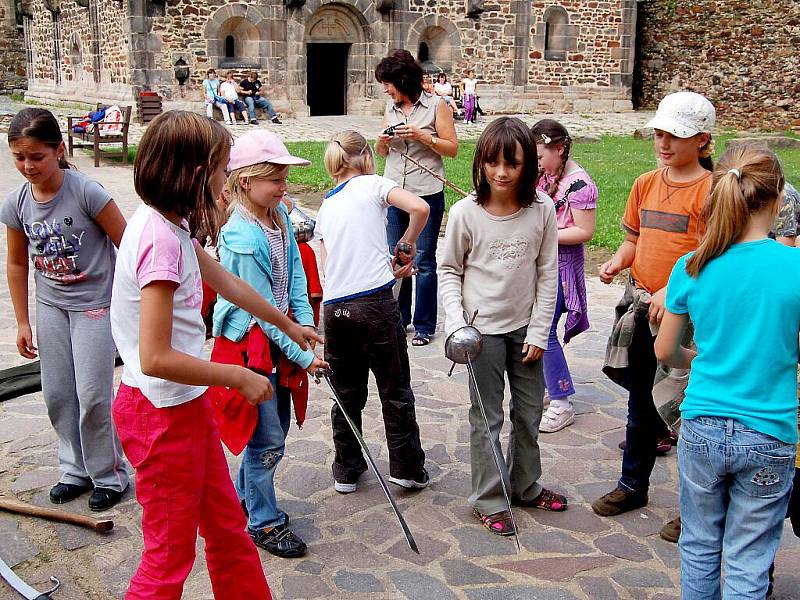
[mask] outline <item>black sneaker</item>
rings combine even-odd
[[[258,125],[258,120],[256,119],[251,119],[249,122],[250,125]]]
[[[256,545],[266,550],[273,555],[283,558],[294,558],[302,556],[307,552],[307,545],[293,532],[285,525],[279,525],[269,529],[264,529],[254,532],[248,529],[248,532]]]
[[[429,484],[429,474],[423,466],[421,475],[415,479],[404,479],[392,477],[388,477],[388,481],[406,489],[425,489]]]
[[[89,508],[93,511],[104,511],[109,509],[119,503],[127,487],[121,491],[117,491],[109,488],[95,487],[88,501]]]
[[[90,484],[80,485],[64,483],[59,482],[59,483],[52,487],[49,493],[49,498],[52,504],[63,504],[71,501],[92,490],[93,486]]]
[[[272,123],[275,124],[281,125],[282,123],[278,117],[276,116],[275,118],[274,116],[271,120]]]

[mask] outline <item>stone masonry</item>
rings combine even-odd
[[[641,106],[652,107],[667,93],[681,89],[689,89],[705,94],[715,103],[720,124],[739,128],[800,129],[800,3],[795,0],[646,0],[639,3],[641,59],[637,74],[641,79],[641,95],[634,100]]]
[[[27,63],[25,53],[22,31],[17,22],[17,17],[14,0],[0,0],[0,94],[4,95],[15,94],[21,94],[27,86],[26,69]]]
[[[497,112],[529,112],[544,110],[593,112],[630,109],[636,18],[636,0],[365,0],[258,0],[250,3],[204,0],[23,0],[24,23],[30,46],[29,98],[91,102],[100,100],[132,102],[139,90],[155,90],[164,98],[166,107],[203,108],[199,85],[209,67],[242,73],[255,68],[262,74],[266,94],[284,113],[300,115],[309,113],[309,78],[307,44],[346,44],[346,111],[350,114],[380,114],[386,98],[374,78],[374,65],[393,48],[408,48],[432,69],[444,69],[457,82],[471,66],[479,75],[482,107]],[[180,58],[189,65],[191,76],[184,87],[177,84],[174,68]]]

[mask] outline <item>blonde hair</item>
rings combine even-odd
[[[784,185],[784,177],[782,167],[776,155],[766,147],[742,145],[728,149],[719,161],[713,175],[711,196],[703,211],[706,224],[706,232],[697,250],[686,262],[686,272],[695,278],[706,264],[723,253],[741,237],[752,215],[780,200]]]
[[[362,135],[355,131],[347,130],[334,135],[326,148],[324,155],[324,164],[331,177],[336,178],[346,171],[351,170],[364,174],[373,174],[375,170],[375,162],[370,145]]]
[[[248,192],[243,185],[241,179],[268,179],[288,166],[265,162],[243,167],[233,170],[229,175],[225,186],[227,190],[229,203],[227,211],[229,216],[237,204],[243,204],[245,209],[250,210]],[[267,210],[268,217],[282,232],[286,231],[284,220],[277,206]]]

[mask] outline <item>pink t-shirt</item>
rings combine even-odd
[[[175,225],[154,209],[146,205],[141,205],[128,223],[118,251],[111,301],[111,323],[114,340],[125,365],[122,382],[138,389],[158,408],[173,406],[187,402],[201,395],[207,387],[181,384],[145,375],[141,371],[139,352],[139,334],[141,299],[141,289],[155,281],[169,281],[177,284],[173,299],[172,347],[176,350],[202,359],[206,328],[200,313],[202,301],[202,285],[198,261],[193,241],[187,229]]]
[[[572,209],[583,210],[595,209],[598,195],[597,187],[586,171],[579,167],[561,178],[556,191],[552,199],[556,208],[558,228],[563,229],[574,225]],[[552,182],[552,177],[545,175],[539,182],[538,189],[545,192]]]

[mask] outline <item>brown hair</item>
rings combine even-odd
[[[378,82],[391,84],[412,102],[416,102],[422,92],[422,83],[423,69],[410,52],[404,49],[398,49],[393,51],[379,62],[375,69],[375,77]]]
[[[171,110],[156,117],[149,125],[141,139],[134,164],[134,187],[143,202],[161,212],[173,212],[189,221],[191,231],[216,232],[220,224],[220,213],[207,183],[209,177],[214,170],[228,161],[231,139],[229,132],[221,125],[212,119],[187,111]]]
[[[473,182],[477,204],[482,205],[488,200],[491,190],[484,173],[484,164],[502,155],[507,162],[515,162],[517,145],[521,147],[523,156],[522,173],[517,190],[517,200],[521,206],[528,207],[539,201],[536,192],[536,183],[539,175],[538,160],[535,144],[528,128],[521,120],[515,117],[500,117],[489,124],[481,135],[477,143],[473,163]]]
[[[29,138],[57,151],[64,143],[58,121],[50,111],[40,108],[25,108],[17,113],[10,122],[8,130],[8,145],[23,138]],[[70,169],[71,165],[63,154],[59,159],[59,168],[64,169]]]
[[[354,170],[363,174],[373,174],[375,170],[375,163],[371,147],[365,138],[356,131],[347,130],[335,134],[325,149],[324,158],[324,163],[327,171],[334,179],[347,170]]]
[[[704,217],[706,224],[705,235],[697,250],[686,262],[686,273],[696,278],[706,264],[723,253],[741,237],[752,215],[780,200],[784,185],[784,177],[781,165],[776,155],[766,147],[742,145],[730,149],[722,156],[713,174],[711,197],[704,207]]]
[[[561,159],[561,164],[557,174],[551,184],[545,191],[549,196],[555,200],[554,195],[563,176],[565,168],[570,156],[571,146],[572,140],[567,130],[562,124],[555,120],[551,119],[543,119],[534,124],[531,129],[534,139],[535,144],[543,144],[551,148],[562,148]],[[537,181],[538,186],[538,180],[545,176],[544,171],[540,171]]]

